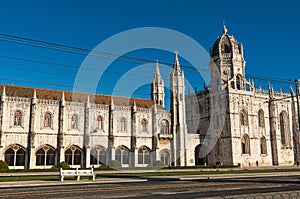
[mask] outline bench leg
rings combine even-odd
[[[77,176],[77,181],[81,180],[80,179],[80,176]]]
[[[64,180],[64,176],[60,176],[59,179],[62,183]]]
[[[93,175],[92,178],[93,182],[95,179],[95,175]]]

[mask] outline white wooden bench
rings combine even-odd
[[[78,168],[75,169],[77,170],[63,170],[61,167],[60,169],[59,176],[59,180],[62,181],[64,181],[64,177],[67,176],[75,176],[77,177],[77,181],[81,180],[80,179],[80,176],[92,176],[92,179],[94,182],[95,178],[95,174],[93,168],[92,168],[89,170],[78,170]]]

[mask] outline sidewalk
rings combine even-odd
[[[281,169],[295,169],[299,168],[300,170],[300,167],[292,166],[264,166],[260,167],[245,167],[241,168],[237,167],[231,168],[207,168],[187,169],[164,169],[150,170],[144,169],[146,170],[140,169],[135,169],[137,170],[131,169],[125,170],[107,170],[95,171],[95,174],[107,174],[132,173],[144,173],[165,172],[189,172],[187,171],[194,172],[201,171],[205,172],[206,171],[210,172],[219,171],[224,171],[245,170],[263,170],[274,169],[272,170]],[[56,172],[26,172],[4,173],[0,173],[0,177],[19,176],[50,176],[57,175],[57,177],[59,173],[58,171]]]
[[[99,178],[94,181],[90,180],[82,180],[78,181],[74,180],[67,180],[62,182],[53,180],[49,181],[25,181],[3,182],[0,183],[0,189],[11,188],[33,187],[54,186],[62,186],[78,184],[87,185],[87,184],[122,183],[136,182],[157,181],[181,181],[208,180],[227,179],[250,178],[268,177],[279,176],[285,177],[292,176],[300,176],[300,171],[298,172],[283,172],[261,173],[254,173],[232,174],[216,174],[194,175],[168,176],[152,176],[140,177],[104,178]],[[171,171],[178,171],[177,169]]]

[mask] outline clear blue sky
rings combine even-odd
[[[112,36],[123,31],[141,27],[159,27],[172,29],[185,34],[197,41],[207,50],[211,47],[214,42],[222,33],[223,19],[228,27],[228,34],[234,35],[238,41],[243,43],[246,62],[246,74],[293,80],[300,77],[298,58],[300,57],[300,41],[299,37],[300,21],[299,2],[290,0],[284,1],[259,0],[249,1],[222,1],[218,0],[212,1],[165,1],[159,0],[143,1],[139,0],[83,1],[61,1],[55,0],[41,1],[37,0],[22,1],[9,0],[11,1],[0,1],[0,33],[90,49],[96,47],[99,43]],[[0,83],[6,83],[64,90],[71,90],[77,70],[71,68],[12,60],[1,57],[6,56],[51,62],[69,65],[80,66],[86,56],[5,42],[0,40],[0,63],[1,75]],[[146,59],[157,60],[173,63],[173,55],[165,52],[147,50],[131,54]],[[120,77],[115,74],[105,78],[97,92],[109,94],[114,81]],[[134,97],[149,98],[149,85],[135,91]],[[111,70],[122,72],[120,65],[128,67],[135,67],[129,63],[115,62]],[[276,85],[288,92],[288,84]],[[127,95],[125,91],[117,95]],[[55,75],[51,73],[62,74],[62,76]],[[265,82],[255,84],[266,84]]]

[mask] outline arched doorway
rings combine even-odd
[[[195,154],[194,152],[195,158],[195,165],[205,165],[207,162],[207,156],[203,157],[200,155],[200,151],[202,147],[202,144],[200,144],[196,146],[195,149]]]

